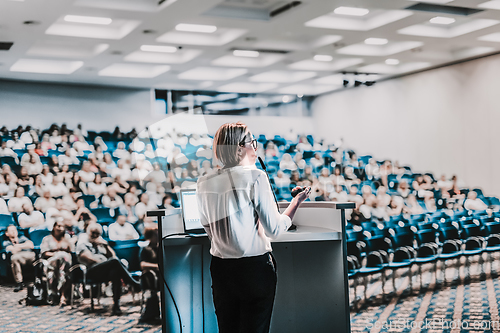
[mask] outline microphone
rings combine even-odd
[[[262,168],[266,174],[273,194],[273,196],[279,213],[279,207],[277,199],[274,191],[272,187],[267,169],[261,157],[259,156],[257,157]],[[297,225],[292,224],[288,229],[288,231],[295,231],[297,227],[295,226]]]
[[[260,156],[257,156],[257,157],[262,168],[266,174],[273,194],[273,196],[279,213],[279,207],[278,203],[274,190],[270,181],[270,178],[268,173],[267,170],[266,166],[264,162]]]

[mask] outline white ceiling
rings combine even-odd
[[[343,72],[375,73],[379,76],[369,76],[369,80],[391,77],[500,51],[500,1],[474,0],[429,0],[424,3],[479,9],[484,11],[466,16],[405,9],[419,2],[408,0],[302,0],[300,4],[270,19],[269,12],[295,1],[287,0],[0,0],[0,42],[14,42],[10,50],[0,52],[0,78],[36,81],[62,82],[165,89],[279,93],[314,95],[342,88]],[[216,30],[211,33],[176,31],[177,24],[198,24],[216,26]],[[370,11],[364,16],[335,15],[334,10],[340,6],[364,8]],[[66,15],[98,17],[105,20],[100,24],[76,23],[65,20]],[[234,50],[261,50],[257,57],[242,57],[232,55]],[[429,22],[437,16],[455,19],[454,23],[442,25]],[[367,38],[387,39],[383,46],[364,43]],[[178,47],[160,49],[171,53],[153,52],[143,45]]]

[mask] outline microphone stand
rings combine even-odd
[[[273,196],[279,213],[279,207],[277,199],[273,188],[270,179],[269,174],[268,174],[266,166],[263,161],[261,157],[259,156],[257,157],[262,168],[266,174],[273,194]]]

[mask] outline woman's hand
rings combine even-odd
[[[299,186],[296,186],[292,191],[303,189],[303,190],[296,195],[296,196],[292,199],[297,201],[297,204],[300,204],[308,198],[311,192],[311,188],[310,186],[303,188]]]

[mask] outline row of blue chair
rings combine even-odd
[[[500,216],[483,216],[477,218],[462,216],[456,220],[443,218],[435,219],[429,216],[416,216],[415,219],[395,220],[384,223],[376,222],[365,222],[359,227],[355,227],[347,229],[348,275],[354,282],[356,305],[358,301],[356,291],[358,277],[364,277],[364,300],[367,301],[367,277],[380,272],[382,283],[382,294],[385,299],[386,270],[392,271],[393,292],[396,292],[396,270],[400,268],[408,268],[410,280],[410,291],[412,291],[412,265],[418,265],[421,289],[423,288],[422,265],[428,263],[434,263],[434,271],[437,282],[438,278],[437,264],[441,261],[443,283],[446,284],[446,276],[447,260],[465,257],[466,261],[467,276],[470,276],[470,266],[469,257],[479,255],[480,268],[483,275],[483,262],[482,253],[488,253],[491,262],[491,253],[500,250]]]

